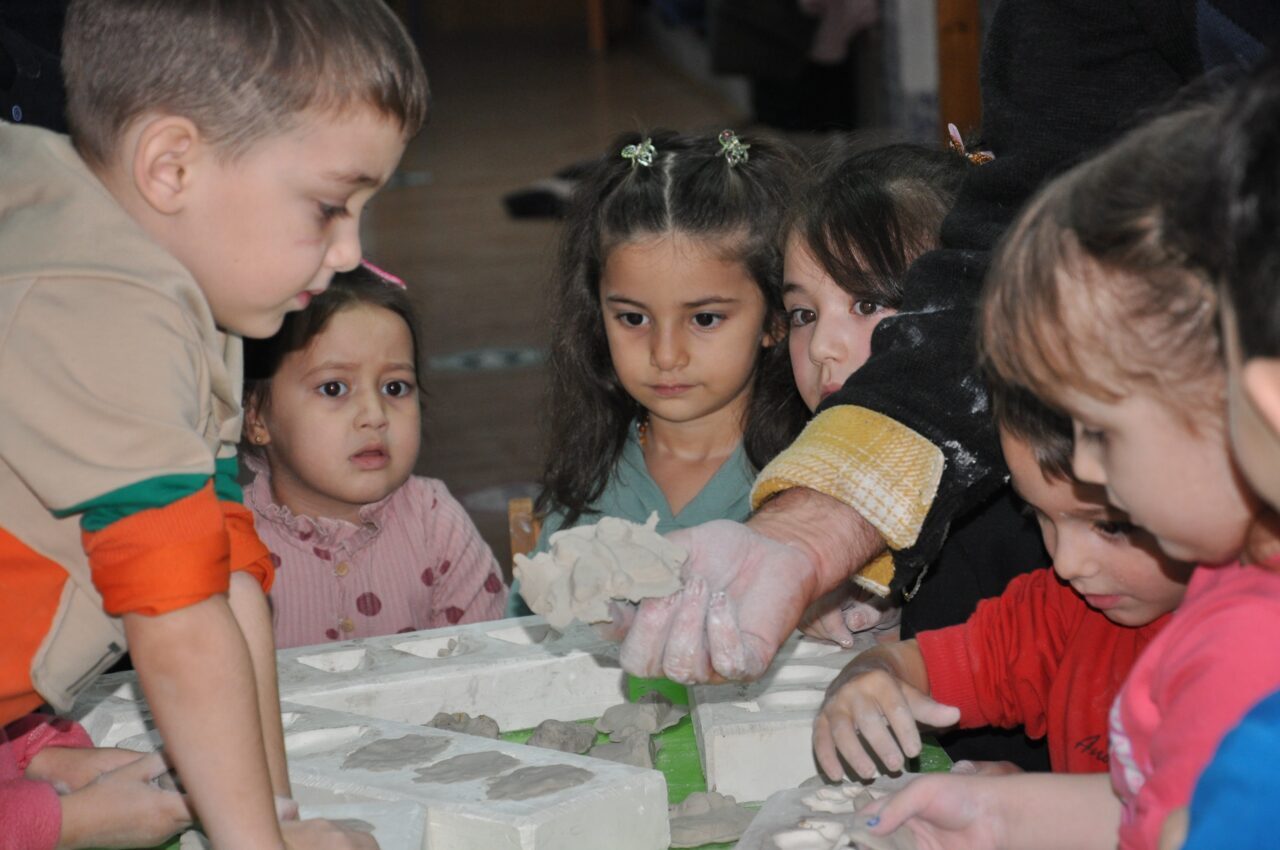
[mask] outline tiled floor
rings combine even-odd
[[[582,30],[456,35],[430,43],[423,53],[434,96],[428,128],[411,144],[402,162],[400,179],[374,200],[367,225],[366,254],[407,281],[419,307],[426,356],[434,365],[424,376],[427,398],[426,440],[417,471],[443,479],[466,506],[503,565],[509,560],[505,512],[506,498],[529,490],[538,475],[544,450],[541,429],[544,374],[534,354],[545,349],[547,320],[554,306],[546,301],[558,231],[552,220],[510,220],[500,203],[503,195],[570,164],[597,155],[618,132],[662,126],[680,129],[716,129],[742,120],[724,100],[662,64],[636,38],[617,45],[602,59],[588,54]],[[490,348],[517,349],[509,356],[464,356],[468,352]],[[458,369],[467,365],[498,368]]]

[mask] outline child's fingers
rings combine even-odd
[[[107,773],[111,777],[129,781],[152,782],[169,771],[169,767],[159,752],[154,752],[142,756]]]
[[[832,723],[830,728],[837,751],[858,777],[870,780],[879,774],[878,769],[859,736],[859,728],[856,722],[844,722],[840,723]]]
[[[892,726],[889,719],[878,711],[859,713],[857,731],[886,768],[892,772],[902,771],[904,765],[904,748],[899,742],[897,727]],[[914,732],[914,721],[910,719],[908,714],[908,725]],[[871,777],[878,772],[873,765]],[[917,753],[919,745],[918,733],[916,739]]]
[[[705,580],[697,576],[689,578],[679,596],[678,606],[672,618],[663,661],[663,672],[668,679],[684,684],[691,684],[706,681],[711,672],[705,637],[706,614],[710,592]]]
[[[943,729],[956,725],[960,719],[960,711],[958,707],[943,704],[936,701],[927,695],[908,687],[906,691],[907,706],[917,722],[939,729]]]
[[[886,835],[900,827],[907,821],[924,811],[932,799],[934,790],[926,780],[931,777],[923,777],[912,781],[900,790],[865,807],[858,813],[868,818],[867,825],[873,834]]]
[[[827,778],[833,781],[840,781],[843,777],[843,767],[840,762],[831,731],[831,722],[827,717],[825,711],[815,719],[812,741],[812,748],[819,767]]]

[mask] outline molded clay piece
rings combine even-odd
[[[549,765],[524,767],[490,781],[487,795],[489,799],[525,800],[577,786],[589,781],[594,775],[591,771],[570,765]]]
[[[608,708],[595,724],[596,730],[609,734],[612,741],[618,742],[637,732],[652,735],[674,726],[689,713],[687,707],[674,705],[657,691],[652,691],[645,694],[633,703],[625,703]]]
[[[588,623],[610,621],[609,604],[610,599],[624,599],[637,602],[645,598],[667,596],[682,588],[681,570],[688,552],[656,533],[657,516],[654,512],[644,526],[617,518],[607,517],[594,525],[580,526],[558,532],[551,536],[549,550],[531,558],[516,555],[514,573],[521,583],[521,592],[532,611],[545,616],[550,626],[562,631],[575,619]]]
[[[596,738],[596,731],[591,726],[581,723],[568,722],[551,719],[540,723],[526,743],[531,746],[579,754],[584,754],[590,749]]]
[[[416,772],[418,778],[413,781],[420,783],[460,783],[495,776],[521,764],[519,760],[505,754],[491,751],[487,752],[464,754],[447,759],[425,768],[419,768]]]
[[[473,717],[464,712],[439,712],[425,725],[431,728],[442,729],[492,739],[497,739],[500,733],[499,726],[494,719],[486,715],[478,715]]]
[[[343,770],[354,768],[377,772],[398,770],[411,766],[430,762],[449,747],[449,741],[442,737],[429,737],[418,735],[406,735],[399,738],[379,740],[355,750],[347,756],[342,765]]]
[[[643,768],[652,769],[659,744],[648,734],[641,732],[632,732],[616,743],[601,743],[591,748],[587,755],[596,758],[604,759]]]
[[[697,847],[706,844],[736,841],[744,832],[755,816],[755,812],[738,804],[732,796],[727,796],[714,792],[694,792],[678,805],[669,807],[672,847]]]

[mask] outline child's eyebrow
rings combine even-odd
[[[354,362],[346,362],[329,360],[318,364],[305,372],[303,377],[308,377],[318,372],[329,371],[349,371],[358,368],[359,364]]]
[[[691,309],[714,305],[729,304],[736,304],[741,299],[718,296],[711,296],[684,303],[684,307]]]
[[[784,294],[795,292],[800,292],[805,293],[807,291],[803,284],[791,282],[784,282],[783,291]]]
[[[334,182],[348,184],[357,187],[377,187],[382,182],[377,178],[359,171],[331,171],[323,174],[324,179]]]

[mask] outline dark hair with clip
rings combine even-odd
[[[390,281],[370,268],[362,265],[350,271],[335,274],[328,288],[313,299],[306,309],[287,314],[279,331],[269,339],[244,339],[245,384],[243,405],[245,409],[263,411],[269,407],[272,380],[287,355],[305,348],[325,329],[336,314],[353,307],[364,305],[386,309],[402,318],[409,329],[415,375],[421,372],[418,327],[414,310],[404,287]],[[257,453],[261,448],[245,441],[244,450]],[[425,398],[420,389],[419,400]]]
[[[897,309],[902,301],[902,280],[916,257],[938,246],[941,223],[949,211],[969,165],[963,156],[952,151],[904,143],[850,151],[846,141],[838,140],[827,151],[802,190],[797,193],[788,231],[798,236],[819,266],[853,298]]]
[[[644,411],[622,386],[612,366],[599,297],[600,278],[610,251],[620,245],[655,235],[676,233],[717,243],[727,257],[737,260],[759,288],[767,307],[763,332],[780,336],[786,328],[782,297],[782,221],[798,160],[787,144],[758,135],[741,141],[750,144],[749,155],[730,165],[717,134],[689,135],[657,131],[620,137],[590,171],[576,191],[563,233],[553,300],[550,405],[550,439],[538,505],[540,513],[558,507],[566,513],[566,525],[572,525],[602,493],[627,438],[628,428]],[[761,347],[744,428],[744,446],[751,463],[758,469],[790,442],[808,414],[793,385],[784,345]],[[650,138],[655,150],[651,165],[645,166],[619,152]]]

